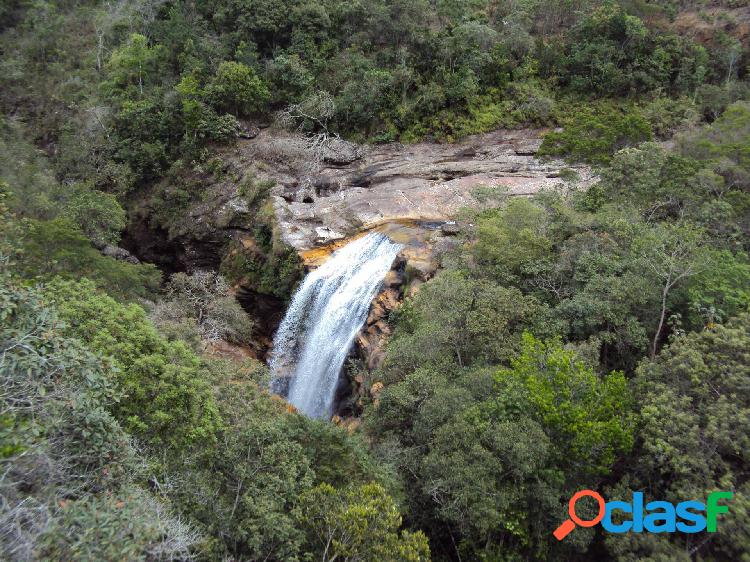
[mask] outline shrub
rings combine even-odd
[[[248,343],[251,334],[252,324],[249,318],[230,292],[230,288],[223,277],[213,272],[198,271],[190,275],[178,272],[172,276],[167,286],[167,300],[161,302],[157,310],[159,314],[151,314],[160,328],[166,324],[181,324],[183,319],[195,325],[201,338],[206,341],[217,341],[222,339],[235,343]]]
[[[271,96],[266,85],[255,73],[252,69],[242,63],[230,61],[224,61],[219,66],[213,79],[206,89],[206,99],[220,111],[230,111],[239,116],[248,114],[261,110]]]
[[[429,559],[429,546],[426,538],[421,531],[415,533],[407,532],[397,533],[402,521],[395,504],[382,487],[376,484],[353,486],[343,490],[336,490],[329,485],[323,484],[303,494],[297,513],[299,521],[308,534],[308,539],[316,553],[323,561],[332,562],[340,557],[347,559],[376,560],[387,562],[417,562]]]
[[[580,161],[598,165],[607,164],[615,152],[627,146],[631,146],[652,139],[651,126],[635,106],[618,106],[603,103],[591,106],[579,108],[573,115],[563,120],[563,130],[559,132],[555,131],[547,134],[539,150],[539,156],[563,156],[571,162]]]
[[[120,205],[114,195],[95,190],[84,184],[74,184],[66,189],[62,188],[62,215],[72,221],[89,239],[98,244],[117,244],[120,238],[120,232],[125,228],[127,219],[125,211]]]
[[[190,525],[170,514],[165,506],[138,488],[132,488],[112,497],[91,496],[75,500],[62,500],[54,518],[39,539],[38,554],[42,559],[55,560],[117,560],[150,561],[193,560],[191,550],[201,537]]]
[[[97,352],[111,358],[118,370],[113,379],[122,398],[112,408],[112,412],[127,430],[151,444],[183,447],[197,441],[211,440],[220,422],[206,374],[198,357],[182,342],[169,342],[155,330],[142,308],[134,304],[124,305],[97,291],[94,284],[87,280],[77,282],[58,280],[48,286],[48,295],[67,324],[66,333],[79,338]]]
[[[147,297],[157,290],[162,276],[155,266],[148,264],[136,265],[101,255],[91,244],[89,240],[76,226],[66,219],[59,218],[51,221],[30,220],[26,223],[21,241],[22,254],[18,262],[19,271],[26,277],[47,280],[58,276],[71,279],[89,278],[96,287],[125,300]]]
[[[672,99],[664,97],[658,97],[644,107],[643,115],[650,124],[656,137],[663,139],[671,138],[674,134],[697,124],[700,119],[698,107],[691,99],[687,98]]]
[[[121,397],[111,378],[114,368],[110,360],[92,352],[78,339],[62,333],[64,327],[53,310],[45,302],[43,289],[24,287],[5,273],[0,273],[0,354],[2,358],[0,408],[0,460],[3,472],[3,484],[0,491],[0,558],[21,560],[39,559],[40,534],[47,532],[55,525],[60,502],[101,493],[116,493],[129,481],[137,466],[136,454],[127,435],[108,411]],[[122,524],[116,531],[122,533],[127,527]]]

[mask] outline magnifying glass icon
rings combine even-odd
[[[569,519],[565,520],[553,533],[554,537],[559,541],[569,534],[577,525],[581,527],[592,527],[599,523],[604,517],[606,508],[604,498],[597,492],[590,490],[582,490],[573,495],[569,501]],[[591,520],[584,520],[579,518],[575,511],[575,505],[578,500],[585,496],[593,497],[598,503],[599,507],[599,511],[596,517]]]

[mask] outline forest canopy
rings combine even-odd
[[[750,17],[742,0],[369,0],[121,0],[9,0],[0,5],[0,556],[9,560],[461,561],[472,560],[746,560],[750,554],[750,356]],[[409,294],[387,319],[391,333],[382,364],[359,377],[375,389],[360,402],[357,421],[347,426],[306,418],[268,391],[269,371],[255,348],[268,310],[285,306],[304,272],[296,252],[280,239],[267,179],[235,176],[222,155],[273,122],[306,137],[369,143],[451,142],[498,129],[529,129],[544,137],[536,157],[590,166],[594,179],[586,189],[549,190],[524,199],[502,195],[487,208],[461,211],[461,230],[436,253],[438,273]],[[551,533],[567,516],[567,498],[580,489],[598,490],[609,499],[629,499],[634,491],[675,504],[726,489],[735,494],[716,534],[607,534],[596,528],[578,530],[561,543]],[[210,182],[236,182],[249,221],[247,250],[202,232],[203,223],[187,210],[207,203]],[[205,268],[190,272],[177,265],[191,228],[216,256]]]

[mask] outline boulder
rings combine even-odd
[[[244,139],[253,139],[257,137],[260,132],[260,128],[256,126],[240,126],[238,133],[238,137]]]
[[[344,166],[352,163],[362,157],[359,147],[356,144],[339,138],[335,138],[329,142],[324,151],[323,156],[323,162],[336,166]]]
[[[387,288],[395,288],[400,287],[403,283],[403,277],[398,270],[392,269],[386,275],[383,281],[383,286]]]
[[[105,256],[111,257],[118,260],[127,262],[133,264],[138,264],[141,262],[128,251],[123,248],[112,245],[106,244],[100,250],[101,254]]]
[[[450,236],[458,234],[460,231],[460,227],[456,221],[447,221],[441,225],[441,232],[446,235],[450,235]]]
[[[339,232],[327,227],[316,227],[315,232],[317,236],[316,242],[320,244],[325,244],[333,241],[338,240],[345,238],[345,234]]]
[[[430,259],[412,259],[407,262],[406,270],[409,277],[417,279],[421,281],[427,281],[434,275],[437,270],[437,263]]]

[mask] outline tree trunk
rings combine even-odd
[[[659,338],[663,327],[666,310],[666,302],[670,286],[668,282],[664,287],[662,295],[660,318],[656,332],[654,336],[652,348],[651,359],[653,360],[656,355],[656,350]]]

